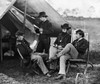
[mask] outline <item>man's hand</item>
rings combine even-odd
[[[43,33],[43,29],[41,27],[39,30],[41,34]]]
[[[59,52],[57,55],[57,57],[63,56],[61,55],[63,54]]]
[[[53,45],[53,47],[57,48],[57,45]]]

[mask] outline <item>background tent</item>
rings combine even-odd
[[[13,36],[12,30],[11,28],[13,28],[12,26],[14,26],[5,14],[9,11],[10,8],[12,7],[12,6],[16,2],[16,0],[0,0],[0,22],[1,22],[1,24],[4,23],[3,25],[7,26],[7,28],[9,28],[8,30],[10,30]],[[15,29],[14,32],[17,30]],[[5,16],[4,15],[5,15]],[[4,17],[3,17],[4,16]],[[8,24],[9,24],[9,25]]]
[[[13,35],[14,36],[18,29],[17,28],[12,22],[9,18],[8,14],[7,13],[1,20],[1,24],[10,31],[11,35]]]
[[[37,17],[39,12],[44,11],[45,11],[48,16],[48,17],[50,21],[53,25],[53,28],[55,32],[51,35],[53,35],[57,36],[57,35],[61,29],[60,26],[65,23],[68,22],[62,17],[60,17],[62,16],[58,14],[57,11],[56,11],[44,0],[27,0],[27,13],[32,16]],[[16,4],[15,5],[16,7],[23,11],[24,11],[25,4],[25,0],[17,0]]]
[[[2,51],[2,33],[1,28],[2,28],[1,24],[1,20],[2,18],[11,7],[15,2],[17,0],[3,0],[1,1],[0,2],[0,60],[2,61],[3,60]]]

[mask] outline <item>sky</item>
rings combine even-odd
[[[67,9],[71,11],[66,13],[70,16],[76,16],[91,17],[97,17],[95,18],[100,17],[100,0],[46,0],[54,9],[59,10],[57,11],[61,14],[63,14],[63,12]],[[72,12],[73,9],[77,9],[78,11],[78,13],[76,14]]]

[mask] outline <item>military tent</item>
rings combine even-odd
[[[44,0],[1,0],[0,3],[0,24],[6,28],[11,32],[11,35],[15,36],[15,34],[18,30],[23,31],[23,26],[24,18],[25,18],[24,16],[25,6],[27,7],[26,9],[26,13],[25,28],[24,32],[25,32],[26,39],[30,42],[32,42],[35,38],[36,40],[38,36],[35,34],[35,30],[33,24],[35,24],[34,21],[37,16],[38,16],[39,12],[43,11],[46,12],[47,16],[48,14],[48,19],[49,19],[53,26],[52,28],[54,29],[54,33],[50,35],[53,36],[57,36],[61,29],[61,27],[60,26],[65,23],[67,22],[64,18],[59,15],[56,10],[55,10]],[[1,40],[1,36],[0,38]],[[0,50],[1,52],[1,48]],[[1,58],[2,60],[2,57]]]

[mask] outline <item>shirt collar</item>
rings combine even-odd
[[[83,39],[84,38],[82,37],[77,40],[79,41]]]

